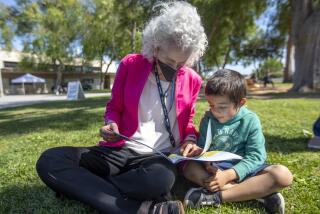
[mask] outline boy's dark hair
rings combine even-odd
[[[231,102],[232,102],[237,106],[241,105],[240,104],[241,99],[246,97],[246,83],[244,77],[238,72],[233,70],[225,69],[221,69],[217,71],[208,79],[205,89],[205,95],[209,96],[211,95],[228,96]]]

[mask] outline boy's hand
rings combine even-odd
[[[191,157],[200,155],[202,153],[203,149],[197,146],[195,142],[191,141],[186,141],[182,146],[180,150],[180,152],[183,156],[187,157]]]
[[[236,179],[237,176],[235,171],[232,169],[225,170],[223,171],[218,169],[216,172],[216,174],[212,176],[205,180],[204,179],[204,184],[205,186],[208,190],[213,192],[217,191],[221,191],[225,185],[226,184]]]
[[[116,123],[112,123],[108,124],[100,128],[100,134],[103,139],[109,142],[115,142],[120,140],[120,137],[117,136],[112,133],[112,131],[118,133],[119,133],[118,127]]]

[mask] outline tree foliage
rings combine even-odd
[[[140,52],[143,23],[145,23],[153,1],[127,1],[97,0],[93,0],[91,1],[84,1],[83,7],[84,13],[82,14],[83,26],[81,43],[83,47],[83,56],[89,60],[96,59],[100,60],[101,70],[100,76],[101,80],[101,88],[104,84],[104,72],[102,69],[102,65],[106,56],[108,59],[107,70],[112,62],[121,58],[125,55],[131,52]]]
[[[90,61],[97,58],[100,62],[100,88],[102,89],[104,85],[104,77],[102,68],[104,63],[104,57],[109,56],[110,65],[115,58],[119,56],[121,52],[119,47],[123,47],[124,46],[122,38],[117,34],[118,22],[118,17],[113,15],[113,7],[114,1],[108,0],[96,0],[89,2],[84,2],[83,7],[83,12],[81,15],[82,25],[81,32],[81,36],[82,54],[85,60]]]
[[[13,26],[14,24],[14,20],[12,19],[11,12],[10,8],[0,2],[0,48],[6,49],[10,50],[12,47],[12,39],[14,36]]]
[[[236,0],[231,1],[215,0],[202,1],[200,0],[191,1],[198,9],[202,19],[208,38],[209,46],[205,56],[204,57],[205,64],[209,66],[223,67],[229,63],[236,63],[243,58],[242,50],[247,41],[255,35],[256,29],[255,21],[261,14],[265,10],[267,5],[265,1],[260,1],[250,0],[246,1]]]
[[[24,51],[37,55],[37,63],[41,62],[45,62],[56,65],[57,74],[56,85],[61,85],[62,72],[66,63],[70,62],[75,55],[77,49],[75,44],[78,38],[78,34],[80,27],[78,19],[78,15],[82,12],[77,0],[60,1],[42,0],[33,1],[23,0],[16,0],[16,6],[12,6],[12,16],[15,21],[16,26],[15,33],[18,36],[22,38],[24,45]]]
[[[282,77],[283,73],[283,65],[280,60],[271,58],[269,58],[259,65],[259,67],[257,70],[258,78],[261,79],[268,74],[269,75],[274,78]]]

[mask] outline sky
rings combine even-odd
[[[245,75],[251,74],[254,69],[255,66],[253,64],[246,66],[246,67],[240,64],[238,65],[233,65],[227,64],[226,67],[227,68],[235,70]],[[260,28],[265,29],[266,27],[266,15],[269,11],[267,10],[256,22],[259,26]],[[14,49],[21,50],[22,50],[23,45],[20,39],[15,37],[13,40],[13,45]],[[15,1],[13,0],[0,0],[0,2],[5,4],[8,5],[15,5]]]
[[[10,0],[0,0],[0,2],[5,4],[8,5],[16,5],[15,2],[16,1]]]

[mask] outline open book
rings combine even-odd
[[[211,151],[203,153],[199,156],[193,157],[185,157],[180,155],[174,154],[169,155],[168,157],[170,158],[171,162],[175,164],[185,160],[204,161],[208,161],[213,162],[229,160],[237,160],[242,159],[242,157],[238,155],[229,152],[219,151]]]
[[[169,155],[169,157],[173,163],[177,163],[184,160],[207,161],[214,162],[220,161],[233,160],[238,160],[242,159],[242,157],[233,153],[222,151],[208,151],[211,145],[212,141],[211,125],[211,121],[209,120],[206,136],[206,139],[202,154],[198,156],[194,157],[185,157],[180,155],[174,154]]]
[[[141,142],[123,135],[119,133],[113,132],[111,132],[124,140],[138,143],[147,147],[154,151],[156,153],[175,164],[180,162],[181,161],[185,160],[206,161],[215,162],[220,161],[242,159],[242,157],[238,155],[229,152],[221,151],[207,151],[209,147],[207,144],[208,144],[211,138],[211,131],[209,131],[210,133],[207,132],[207,138],[205,147],[203,152],[201,155],[194,157],[186,157],[176,154],[173,153],[168,156],[163,153],[162,152],[147,145]],[[212,129],[209,126],[210,130]]]

